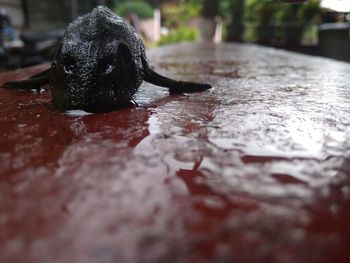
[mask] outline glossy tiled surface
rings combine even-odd
[[[134,98],[139,106],[102,114],[89,114],[77,111],[63,113],[55,112],[50,106],[50,95],[48,91],[30,92],[0,89],[0,262],[293,262],[347,262],[350,254],[350,64],[255,46],[227,44],[215,46],[199,44],[181,44],[154,49],[149,52],[150,63],[159,72],[178,79],[207,82],[215,86],[212,90],[200,93],[169,96],[166,89],[144,83]],[[0,75],[0,81],[27,76],[47,66]]]

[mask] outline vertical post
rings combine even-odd
[[[201,13],[203,17],[214,18],[218,15],[218,1],[208,0],[202,0],[202,9]]]
[[[107,0],[106,3],[107,6],[112,9],[112,7],[113,9],[117,1],[115,0]]]
[[[29,17],[28,4],[27,0],[22,0],[21,3],[22,3],[23,19],[23,27],[25,28],[29,28]]]
[[[218,1],[208,0],[202,0],[201,22],[200,27],[200,40],[202,41],[206,41],[213,42],[214,40],[215,33],[216,29],[216,18],[218,14]]]
[[[107,2],[109,1],[105,0],[98,0],[97,3],[97,5],[107,5]]]
[[[78,15],[78,5],[77,0],[70,0],[70,7],[71,21],[73,21]]]
[[[154,39],[153,39],[154,41],[159,40],[160,36],[161,22],[161,14],[159,9],[157,7],[154,12]]]
[[[245,10],[244,0],[232,0],[233,4],[232,5],[232,9],[231,11],[233,16],[233,20],[232,21],[228,27],[228,33],[227,40],[230,41],[239,41],[239,42],[243,41],[244,27],[244,8]]]

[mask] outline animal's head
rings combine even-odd
[[[142,73],[137,65],[137,58],[129,43],[138,40],[128,38],[128,34],[132,34],[131,38],[135,38],[133,31],[129,32],[131,28],[121,18],[117,17],[107,9],[102,7],[97,7],[89,14],[79,18],[68,26],[61,44],[58,49],[52,65],[51,76],[51,83],[52,101],[55,107],[62,110],[71,109],[82,109],[90,111],[105,111],[119,107],[130,100],[142,81]]]

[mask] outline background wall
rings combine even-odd
[[[107,1],[89,0],[59,0],[61,1],[53,0],[0,0],[0,7],[4,8],[10,15],[13,26],[17,29],[42,30],[58,29],[63,28],[70,22],[72,17],[71,8],[72,3],[76,1],[77,11],[76,15],[80,15],[89,12],[92,8],[98,4],[103,4]]]
[[[13,25],[16,29],[18,29],[22,27],[24,23],[24,15],[22,9],[22,1],[20,0],[0,0],[0,7],[4,8],[10,15]]]

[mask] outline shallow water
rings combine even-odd
[[[139,106],[101,114],[88,114],[82,111],[56,112],[51,108],[49,92],[26,92],[0,89],[0,234],[1,262],[88,262],[339,262],[346,262],[349,256],[350,218],[350,64],[249,45],[204,45],[182,44],[149,51],[151,63],[157,71],[175,78],[213,83],[213,90],[200,93],[169,96],[165,89],[144,83],[134,98]],[[0,75],[1,82],[18,74],[22,77],[32,74],[32,70]]]

